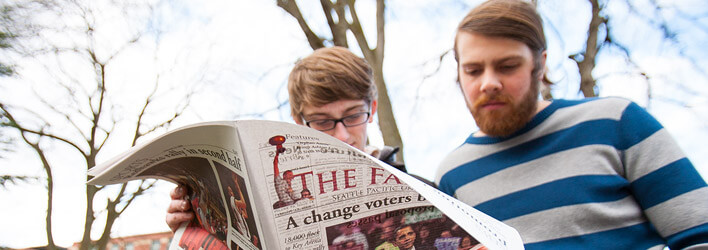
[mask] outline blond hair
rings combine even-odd
[[[347,49],[342,47],[319,48],[310,55],[297,62],[289,75],[288,88],[292,118],[297,122],[302,122],[302,114],[304,106],[312,106],[317,107],[341,100],[363,100],[370,105],[377,97],[377,89],[372,79],[373,73],[371,68],[364,59],[357,56]]]

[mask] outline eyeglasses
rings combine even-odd
[[[314,120],[306,121],[307,126],[315,129],[321,131],[327,131],[335,128],[337,123],[341,122],[345,127],[350,127],[357,126],[363,124],[367,122],[370,116],[370,112],[361,112],[357,113],[337,119],[318,119]]]

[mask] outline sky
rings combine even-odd
[[[175,107],[181,107],[185,91],[196,91],[184,115],[172,128],[204,121],[239,119],[266,119],[292,122],[288,106],[275,108],[287,101],[286,82],[288,72],[296,60],[310,54],[311,50],[294,19],[270,1],[225,0],[211,1],[175,1],[163,1],[154,8],[155,18],[148,22],[140,22],[141,18],[125,18],[126,13],[143,17],[151,13],[134,9],[128,13],[104,7],[105,1],[91,1],[91,7],[102,11],[94,17],[100,25],[96,27],[96,41],[92,42],[61,30],[45,35],[56,43],[98,46],[99,57],[115,59],[107,66],[115,105],[111,108],[117,121],[116,139],[112,139],[98,160],[105,160],[129,147],[129,127],[133,119],[128,114],[140,108],[139,101],[150,93],[153,82],[161,82],[159,107],[150,114],[162,119]],[[476,1],[412,1],[397,0],[388,2],[384,72],[405,148],[405,158],[409,172],[432,179],[438,162],[476,129],[455,82],[455,61],[449,53],[457,24]],[[671,53],[674,49],[665,43],[651,42],[656,33],[642,31],[641,22],[627,18],[612,21],[621,24],[618,38],[633,43],[638,52],[631,57],[652,77],[651,85],[640,78],[618,73],[632,70],[623,59],[604,53],[594,74],[602,77],[598,88],[602,96],[619,96],[631,99],[649,110],[677,140],[704,178],[708,175],[708,121],[708,87],[705,76],[690,72],[691,64]],[[579,99],[574,63],[566,57],[584,47],[584,29],[589,21],[588,6],[584,0],[562,1],[543,1],[539,7],[542,13],[569,12],[564,16],[544,15],[549,46],[548,59],[551,79],[556,82],[552,93],[558,98]],[[0,200],[9,205],[0,206],[0,221],[6,226],[0,227],[0,246],[19,248],[46,244],[44,224],[46,193],[42,183],[11,185],[0,192]],[[81,204],[87,202],[80,195],[84,188],[80,157],[60,144],[51,144],[49,148],[56,155],[52,160],[57,162],[54,229],[56,244],[66,247],[80,240],[83,222]],[[64,91],[45,85],[57,79],[70,79],[58,70],[23,61],[21,72],[28,76],[24,79],[0,79],[0,99],[30,105],[35,102],[34,91],[64,107],[73,105]],[[168,231],[164,218],[172,184],[161,184],[128,208],[115,223],[113,237]],[[43,175],[35,156],[25,147],[18,147],[17,152],[0,159],[0,174]],[[82,57],[66,56],[46,64],[55,68],[60,61],[69,76],[88,82],[93,78]],[[302,13],[311,21],[311,26],[318,34],[327,31],[319,5],[313,1],[301,4]],[[357,9],[366,31],[373,40],[374,1],[357,1]],[[708,2],[696,0],[683,0],[676,3],[689,6],[682,11],[699,13],[708,11]],[[675,21],[678,28],[687,32],[694,43],[705,44],[707,34],[690,30],[687,24]],[[147,34],[117,54],[113,54],[137,30],[163,31]],[[79,24],[82,20],[66,15],[59,20],[67,25]],[[683,45],[691,53],[707,53],[689,42]],[[374,123],[371,143],[383,145]],[[626,6],[618,4],[609,10],[619,13],[627,12]],[[683,13],[673,11],[665,18],[672,18]],[[149,139],[165,131],[161,130],[143,139]],[[90,83],[82,87],[90,93]],[[53,22],[53,17],[47,16],[45,22]]]

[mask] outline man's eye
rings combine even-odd
[[[359,121],[362,117],[363,119],[364,113],[358,113],[353,115],[352,115],[342,118],[346,121],[344,122],[354,122]]]
[[[505,64],[507,65],[502,65],[499,67],[499,71],[504,72],[509,72],[515,70],[517,67],[518,69],[519,64]]]
[[[481,69],[471,68],[467,68],[469,69],[464,69],[464,73],[468,75],[473,75],[473,76],[481,74],[482,70]]]
[[[310,124],[312,125],[319,126],[323,126],[328,124],[332,121],[328,120],[314,120],[316,121],[311,121]]]

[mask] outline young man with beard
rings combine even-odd
[[[646,111],[632,102],[618,98],[594,98],[575,101],[566,100],[538,101],[540,81],[545,73],[546,46],[541,19],[532,4],[518,0],[491,0],[470,11],[458,27],[454,51],[458,66],[458,79],[462,93],[479,129],[470,135],[463,144],[446,157],[437,172],[436,180],[441,190],[517,229],[528,249],[661,249],[668,245],[672,250],[693,247],[708,248],[708,187],[668,132]]]
[[[367,125],[372,122],[377,109],[377,89],[373,79],[373,72],[364,59],[357,56],[345,48],[341,47],[320,48],[296,64],[290,74],[288,82],[288,89],[292,116],[296,124],[307,126],[322,131],[399,169],[406,172],[405,166],[396,161],[395,154],[397,150],[390,147],[386,147],[380,150],[367,145]],[[171,192],[172,203],[168,206],[166,221],[173,232],[178,228],[181,223],[192,220],[194,214],[188,202],[181,199],[186,194],[186,188],[179,186]],[[431,184],[432,182],[416,177]]]

